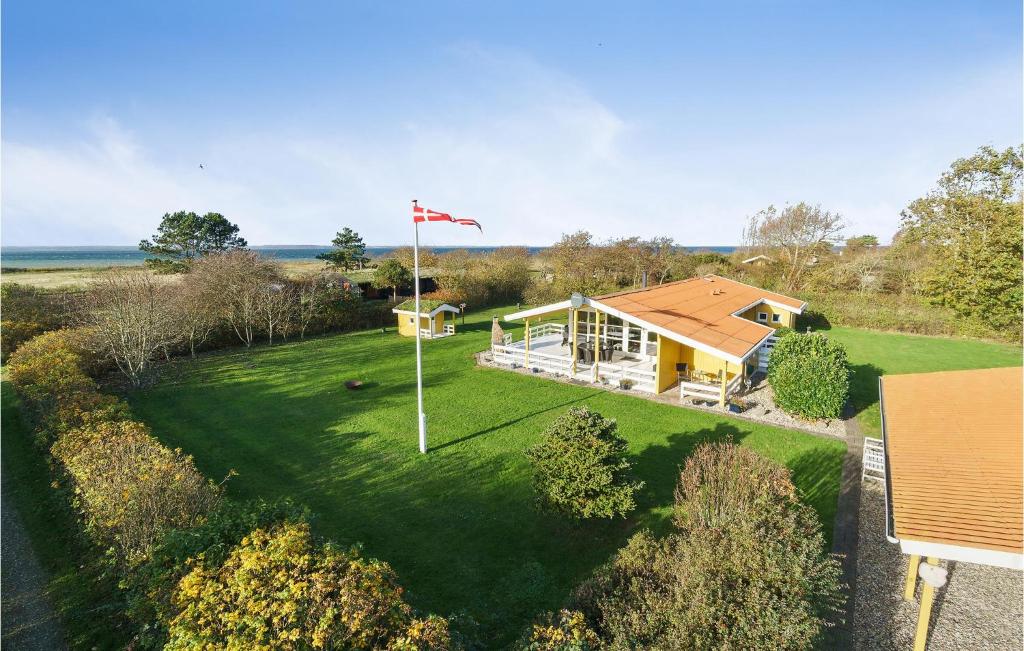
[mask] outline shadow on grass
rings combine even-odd
[[[871,363],[851,365],[850,392],[848,407],[852,411],[852,415],[857,415],[869,407],[878,403],[878,381],[885,371]]]
[[[518,423],[548,412],[584,402],[601,393],[599,390],[595,392],[551,406],[531,412],[464,436],[433,447],[430,449],[437,451],[469,441],[476,438],[514,425]]]

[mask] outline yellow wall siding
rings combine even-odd
[[[659,393],[671,387],[677,380],[675,365],[680,359],[684,346],[675,341],[671,340],[658,334],[657,379],[657,392]]]
[[[781,327],[793,328],[795,315],[791,312],[784,310],[765,304],[760,304],[741,314],[743,318],[764,324],[774,328]],[[762,312],[767,313],[768,322],[760,322],[757,319],[758,312]],[[780,314],[780,322],[777,323],[772,321],[772,314]]]
[[[690,371],[699,371],[713,375],[726,368],[726,361],[709,353],[695,349],[666,338],[659,335],[659,342],[657,364],[657,392],[662,392],[672,387],[677,381],[676,363],[687,363]],[[729,362],[727,372],[727,379],[732,379],[738,373],[742,372],[741,365]]]
[[[398,330],[400,335],[405,336],[415,336],[416,332],[414,324],[415,319],[413,315],[409,314],[397,314],[398,320]],[[440,312],[435,317],[435,322],[436,326],[433,332],[440,333],[443,329],[443,316],[444,312]],[[420,327],[427,330],[430,326],[430,321],[429,317],[420,317]]]

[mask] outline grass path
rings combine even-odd
[[[486,638],[509,643],[535,612],[558,607],[574,585],[613,552],[640,525],[660,529],[668,523],[677,469],[697,443],[730,437],[788,465],[805,499],[816,508],[829,532],[833,521],[845,443],[607,392],[587,386],[568,385],[475,366],[471,353],[488,346],[490,313],[471,316],[457,337],[425,342],[425,381],[431,452],[420,456],[416,447],[414,342],[391,331],[328,337],[250,351],[229,351],[174,365],[163,383],[130,397],[136,414],[164,441],[194,454],[202,471],[217,479],[236,469],[228,493],[237,498],[291,496],[313,509],[320,532],[342,543],[362,542],[369,554],[393,563],[415,606],[443,614],[465,611],[481,622]],[[628,521],[576,526],[536,513],[524,451],[554,418],[578,403],[617,419],[630,448],[636,473],[646,482],[636,516]],[[347,391],[342,383],[350,378],[364,381],[361,391]]]
[[[881,435],[878,395],[878,378],[882,375],[1014,366],[1021,366],[1021,350],[1019,346],[975,340],[910,335],[835,327],[825,332],[829,336],[843,344],[847,349],[853,370],[850,400],[864,435],[876,437]]]

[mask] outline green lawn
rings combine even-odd
[[[485,639],[509,643],[536,612],[558,607],[576,583],[607,558],[639,526],[666,527],[678,467],[697,443],[730,437],[789,466],[804,498],[816,508],[829,534],[835,511],[844,443],[607,392],[475,366],[471,354],[488,346],[490,312],[470,316],[456,337],[424,342],[426,409],[429,417],[431,453],[417,454],[414,342],[390,330],[322,338],[245,352],[234,350],[174,364],[161,384],[130,397],[135,413],[165,442],[194,454],[200,469],[217,480],[234,468],[240,474],[229,481],[229,494],[235,498],[291,496],[313,509],[319,532],[342,543],[363,542],[367,553],[394,565],[413,605],[442,614],[466,611],[481,623]],[[636,516],[628,521],[576,526],[536,513],[524,449],[538,440],[542,429],[570,406],[584,403],[617,421],[630,446],[636,472],[646,483]],[[342,383],[350,378],[364,381],[363,389],[347,392]]]
[[[851,402],[863,431],[868,437],[881,435],[878,395],[878,379],[880,375],[1013,366],[1021,365],[1021,350],[1018,346],[974,340],[907,335],[837,327],[827,331],[827,335],[846,346],[853,371],[851,382]]]

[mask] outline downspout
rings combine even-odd
[[[886,428],[884,404],[884,395],[882,387],[882,377],[880,376],[878,380],[881,424],[883,443],[883,449],[885,464],[885,470],[884,474],[885,482],[885,532],[887,541],[894,544],[899,544],[900,540],[895,536],[895,532],[892,502],[892,491],[889,452],[889,445]]]

